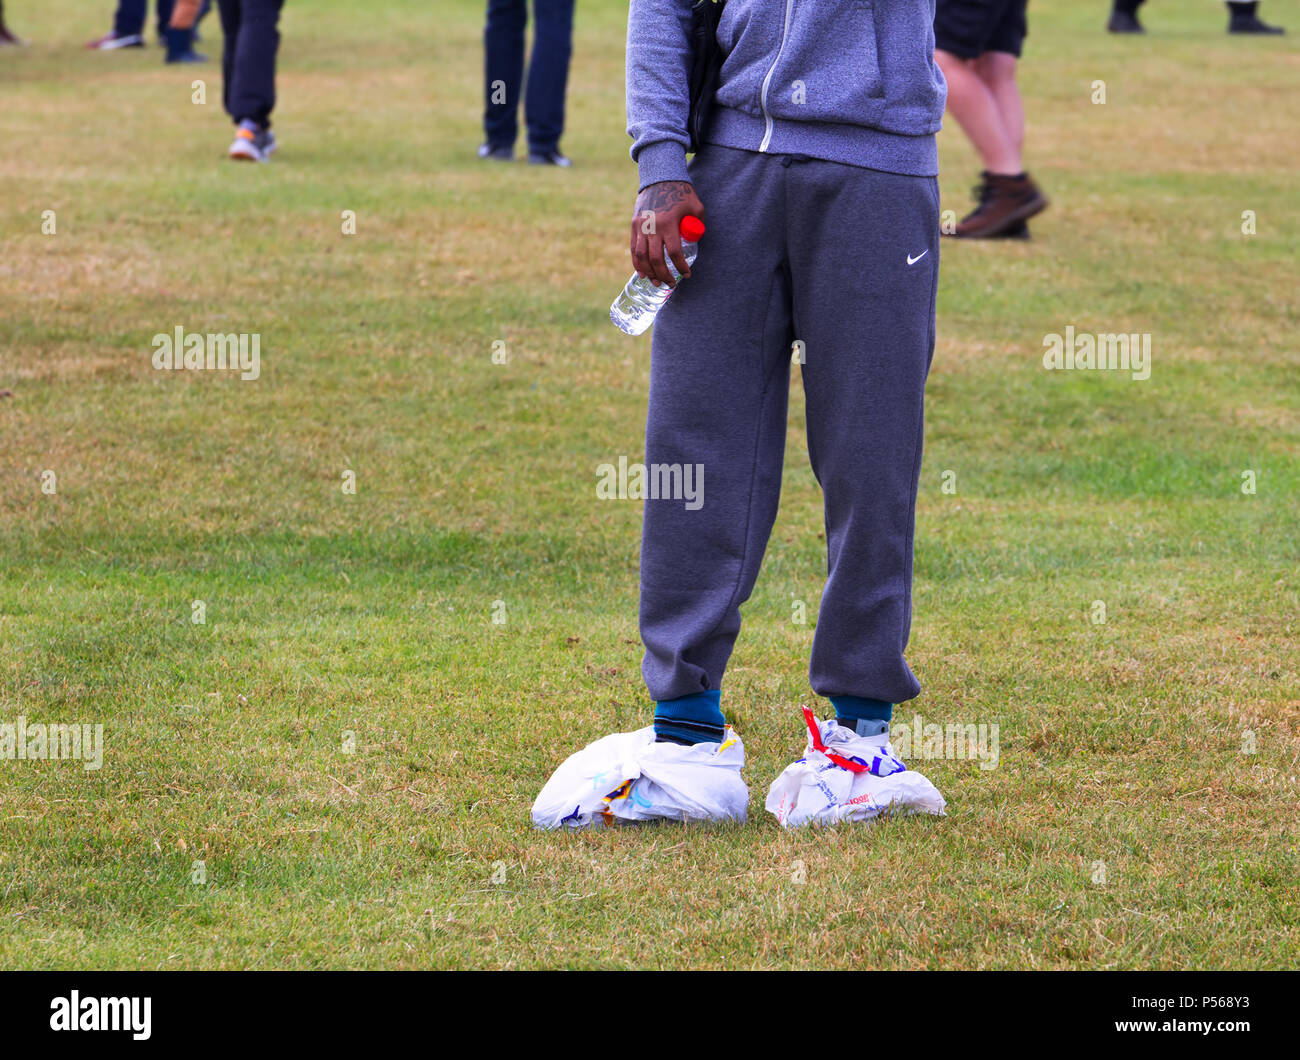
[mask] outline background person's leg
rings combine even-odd
[[[1023,162],[1025,123],[1023,106],[1016,78],[1017,57],[1007,52],[988,51],[975,60],[976,71],[994,98],[1006,134],[1018,158]],[[1027,222],[1021,221],[1001,231],[1000,236],[1011,238],[1026,239],[1030,238]]]
[[[778,505],[785,437],[791,343],[788,282],[784,259],[783,174],[779,157],[707,145],[691,163],[690,171],[709,223],[690,279],[683,281],[659,314],[653,333],[645,449],[645,465],[703,465],[702,506],[690,511],[681,499],[645,501],[640,576],[640,626],[646,649],[642,672],[660,718],[677,716],[671,701],[719,689],[741,622],[739,607],[751,593]],[[703,720],[698,712],[685,712],[685,721]],[[715,706],[712,720],[722,723]]]
[[[234,78],[234,66],[242,14],[242,0],[218,0],[218,10],[223,33],[222,71],[223,75],[222,87],[223,107],[236,123],[240,120],[232,111],[232,86]]]
[[[1048,206],[1048,200],[1023,168],[1024,115],[1015,78],[1015,62],[1027,33],[1026,0],[979,2],[975,0],[940,0],[935,21],[936,45],[935,56],[950,86],[947,105],[984,163],[981,181],[976,190],[977,206],[949,234],[959,238],[1029,238],[1025,222]]]
[[[1137,10],[1145,0],[1114,0],[1113,6],[1106,28],[1113,33],[1141,33],[1145,32],[1137,17]]]
[[[160,41],[165,41],[167,37],[167,31],[170,21],[175,0],[156,0],[156,31]]]
[[[1257,15],[1258,4],[1257,0],[1227,0],[1230,17],[1228,32],[1236,34],[1280,35],[1286,31],[1282,28],[1263,22]]]
[[[28,43],[11,31],[5,21],[3,0],[0,0],[0,45],[24,45]]]
[[[114,36],[123,37],[143,34],[147,11],[147,0],[119,0],[115,13],[113,30]]]
[[[488,0],[484,37],[485,59],[485,101],[484,123],[485,139],[489,146],[511,148],[518,136],[518,110],[523,74],[525,35],[527,20],[526,0]]]
[[[166,62],[170,63],[183,62],[199,62],[206,61],[206,57],[195,52],[193,46],[196,36],[196,27],[200,10],[199,0],[168,0],[169,11],[165,37],[167,48]]]
[[[270,115],[276,103],[275,78],[276,60],[280,38],[278,23],[283,0],[240,0],[240,16],[231,72],[228,83],[228,109],[234,121],[251,120],[264,129],[270,126]]]
[[[1020,172],[1020,158],[1004,125],[998,103],[975,67],[977,58],[990,49],[989,43],[1016,0],[937,0],[935,23],[935,60],[942,70],[948,85],[947,107],[980,155],[985,170],[992,173],[1014,174]]]
[[[903,657],[910,630],[914,511],[921,457],[924,389],[933,349],[939,246],[939,205],[936,179],[898,175],[820,161],[792,165],[787,219],[795,336],[805,342],[804,384],[810,461],[824,494],[828,576],[819,611],[810,667],[811,687],[821,696],[896,703],[915,697],[920,687]]]
[[[557,153],[564,126],[566,89],[572,49],[572,33],[574,0],[534,0],[534,42],[529,66],[525,110],[530,155]]]
[[[948,108],[979,154],[984,168],[989,173],[1011,175],[1022,172],[1021,157],[1014,138],[1006,126],[998,100],[980,75],[975,60],[967,59],[937,48],[934,56],[948,83]]]
[[[1011,156],[1015,161],[1018,167],[1010,172],[1017,173],[1023,168],[1023,151],[1025,124],[1023,105],[1016,79],[1017,56],[999,51],[989,51],[974,61],[975,72],[987,90],[997,111],[1002,132]]]

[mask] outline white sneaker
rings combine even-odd
[[[277,147],[274,133],[269,129],[262,129],[249,120],[240,123],[236,133],[236,137],[229,150],[229,158],[242,161],[267,162]]]
[[[907,767],[894,753],[886,733],[876,737],[861,737],[830,718],[819,723],[810,709],[802,710],[810,733],[804,756],[786,768],[771,785],[765,805],[783,827],[794,828],[806,825],[868,820],[884,812],[944,814],[946,803],[942,795],[925,776]]]
[[[119,50],[125,48],[142,48],[146,46],[142,34],[128,34],[119,36],[111,32],[87,43],[86,48],[93,50]]]
[[[537,829],[598,827],[622,821],[675,820],[745,820],[749,792],[741,776],[745,753],[739,736],[727,725],[722,742],[698,743],[692,746],[656,741],[653,726],[633,732],[612,734],[586,746],[568,758],[550,778],[532,806],[531,817]]]

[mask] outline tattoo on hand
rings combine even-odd
[[[669,211],[680,202],[694,195],[693,184],[682,181],[665,181],[648,186],[642,192],[638,204],[638,208],[660,211]]]

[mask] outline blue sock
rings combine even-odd
[[[654,725],[656,742],[672,742],[687,745],[703,742],[721,742],[724,734],[725,720],[720,707],[720,690],[710,690],[671,700],[656,702]]]
[[[894,704],[884,701],[854,696],[831,696],[829,698],[835,709],[837,723],[864,737],[876,736],[888,733]]]
[[[193,35],[191,30],[167,28],[165,32],[165,40],[167,48],[167,60],[174,60],[191,52]]]

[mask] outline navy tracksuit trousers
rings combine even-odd
[[[923,393],[933,350],[939,247],[938,182],[798,156],[766,154],[706,144],[688,168],[708,222],[697,262],[657,317],[652,342],[645,464],[703,465],[703,504],[692,510],[680,499],[645,500],[641,561],[640,625],[645,648],[643,674],[651,697],[661,702],[718,691],[741,624],[740,610],[753,588],[779,504],[793,346],[802,342],[809,458],[824,495],[828,571],[811,656],[811,684],[816,693],[897,703],[917,695],[920,687],[903,657],[910,630],[914,513],[922,446]],[[684,709],[681,715],[707,721],[707,713]]]
[[[114,34],[120,37],[143,34],[147,15],[147,0],[119,0],[114,17]],[[174,0],[157,0],[156,9],[158,37],[164,38],[171,15]]]
[[[534,0],[534,41],[528,73],[525,104],[529,151],[541,153],[556,151],[564,128],[566,87],[572,49],[572,29],[575,0]],[[485,140],[494,147],[512,147],[517,137],[520,94],[523,85],[527,0],[488,0],[484,38],[485,48],[486,107],[484,116]]]
[[[280,38],[278,23],[284,0],[217,0],[225,39],[223,53],[223,104],[236,124],[247,118],[265,127],[270,125],[270,116],[275,104],[275,66]]]

